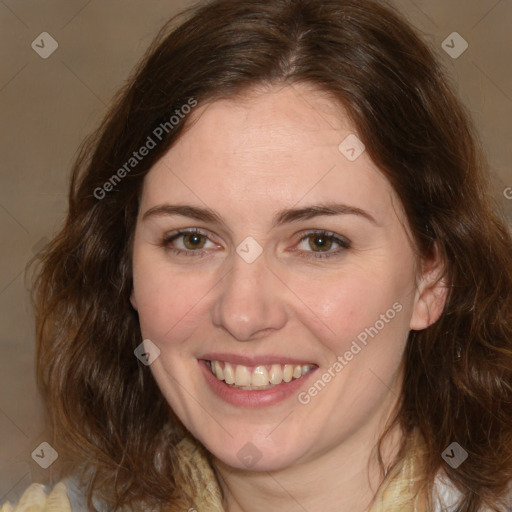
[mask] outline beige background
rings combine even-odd
[[[51,482],[52,467],[42,470],[31,457],[33,450],[46,440],[39,397],[34,382],[34,348],[33,319],[23,278],[24,266],[58,227],[64,216],[70,165],[80,142],[96,126],[116,89],[123,84],[128,74],[164,21],[183,6],[192,4],[185,0],[0,0],[1,67],[0,84],[0,106],[3,117],[0,140],[1,162],[0,216],[2,259],[0,278],[1,335],[0,346],[0,501],[15,500],[32,481]],[[503,191],[512,186],[512,122],[512,0],[398,0],[397,5],[422,32],[436,49],[478,125],[491,163],[495,199],[512,226],[512,200],[507,200]],[[455,30],[469,43],[469,48],[457,59],[451,58],[442,48],[442,42]],[[46,59],[41,58],[30,46],[41,32],[48,32],[58,43],[58,49]]]

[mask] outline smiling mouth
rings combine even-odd
[[[223,381],[232,388],[246,390],[266,390],[301,378],[309,373],[316,368],[315,364],[298,365],[274,363],[269,365],[247,366],[225,362],[205,360],[212,373],[218,380]]]

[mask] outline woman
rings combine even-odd
[[[216,0],[187,13],[179,26],[164,28],[93,139],[86,144],[74,168],[67,221],[44,255],[35,290],[38,333],[37,370],[55,433],[52,445],[71,458],[52,499],[69,499],[78,510],[80,494],[100,510],[134,509],[239,511],[284,510],[361,511],[507,510],[511,506],[512,456],[511,343],[512,243],[506,228],[490,208],[484,162],[470,122],[430,51],[392,8],[374,0]]]

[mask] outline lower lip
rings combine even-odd
[[[293,380],[288,383],[282,383],[266,390],[245,390],[233,388],[215,377],[205,360],[198,360],[200,366],[205,376],[206,380],[215,394],[224,401],[236,406],[255,408],[264,407],[276,404],[283,401],[293,395],[296,395],[312,374],[316,372],[317,368],[315,368],[303,377]]]

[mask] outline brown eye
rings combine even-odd
[[[197,249],[202,249],[206,241],[206,237],[201,234],[197,233],[187,233],[182,235],[183,239],[184,246],[188,249],[192,250]]]
[[[300,241],[299,248],[299,255],[308,258],[327,258],[342,255],[346,250],[350,248],[351,244],[349,240],[334,233],[323,231],[315,231],[306,234]],[[334,247],[335,250],[330,250]]]
[[[309,244],[312,249],[318,249],[322,252],[327,251],[332,247],[332,238],[327,236],[324,234],[311,234],[308,238]]]
[[[219,247],[211,241],[207,235],[196,229],[192,229],[190,230],[180,230],[169,234],[165,236],[161,243],[161,246],[168,250],[173,252],[178,255],[189,256],[205,256],[209,251],[207,245],[208,243],[212,244],[213,248]]]

